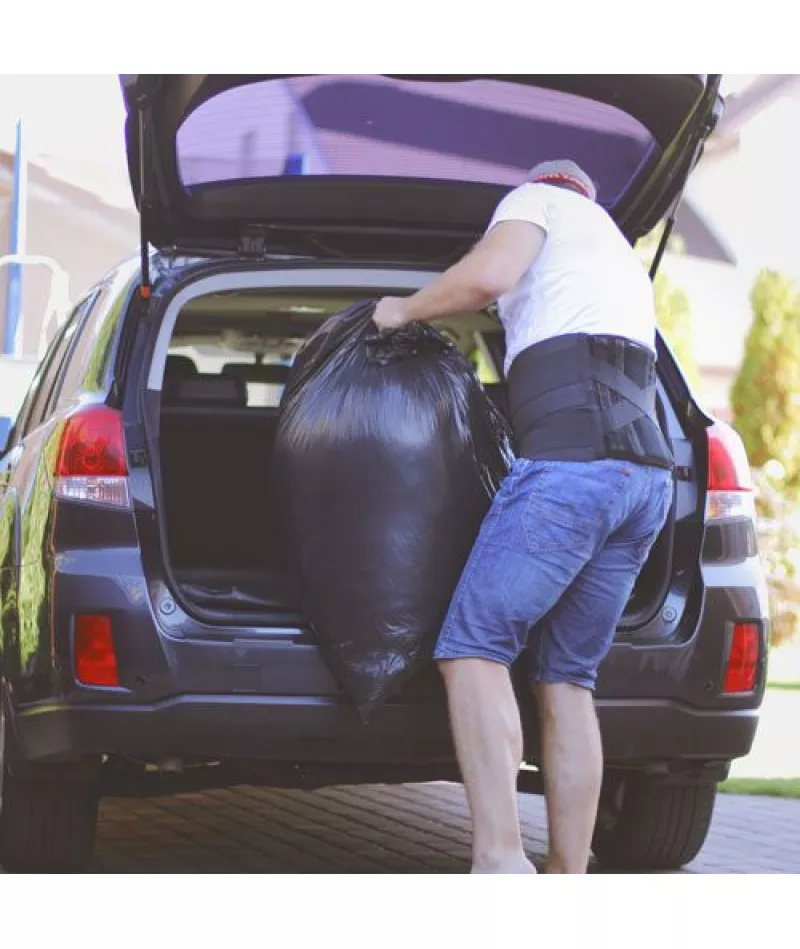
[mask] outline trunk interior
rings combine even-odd
[[[295,293],[291,296],[262,290],[220,294],[197,298],[182,310],[173,334],[164,377],[160,422],[161,516],[165,524],[170,567],[183,599],[224,624],[244,621],[273,625],[303,623],[299,591],[287,555],[287,543],[271,466],[282,392],[294,353],[326,316],[358,299],[357,295]],[[503,340],[493,315],[481,312],[444,328],[474,365],[491,399],[504,411],[505,392],[498,373],[497,343]],[[653,550],[630,601],[622,625],[630,629],[645,622],[660,605],[670,584],[674,527],[672,520]]]
[[[262,613],[274,620],[291,621],[299,617],[299,596],[292,579],[274,505],[275,492],[270,489],[270,462],[277,425],[277,409],[211,404],[200,405],[164,404],[161,421],[161,458],[167,533],[171,566],[184,596],[204,609],[233,614]]]

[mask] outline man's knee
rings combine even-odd
[[[544,682],[533,682],[532,687],[538,708],[540,718],[559,717],[570,710],[593,704],[593,691],[586,686],[570,682],[560,682],[556,683]]]

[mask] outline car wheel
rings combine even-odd
[[[99,799],[99,778],[94,772],[77,774],[72,769],[27,764],[17,772],[10,767],[12,738],[10,725],[6,720],[2,691],[0,685],[0,866],[10,872],[53,873],[75,872],[84,869],[90,861],[94,845]]]
[[[677,870],[693,860],[704,845],[710,826],[717,790],[716,783],[668,784],[642,775],[606,777],[591,848],[600,862],[609,868],[630,871],[654,871]]]

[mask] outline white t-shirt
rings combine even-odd
[[[652,284],[644,266],[606,211],[600,205],[572,191],[543,183],[526,183],[511,192],[499,203],[487,230],[502,221],[520,220],[536,224],[546,232],[547,237],[537,259],[514,288],[499,299],[497,308],[506,333],[506,374],[517,355],[529,346],[555,336],[574,333],[618,335],[655,349],[655,308]]]

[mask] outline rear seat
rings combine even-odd
[[[167,379],[180,378],[186,378],[198,373],[197,367],[193,360],[188,356],[183,354],[169,353],[166,360],[165,375]]]
[[[264,384],[285,386],[291,371],[291,367],[285,364],[265,363],[258,364],[250,363],[245,364],[237,363],[228,363],[222,366],[222,375],[240,379],[245,382],[258,382]]]
[[[245,382],[231,376],[203,374],[198,373],[184,377],[165,377],[163,396],[163,403],[169,406],[223,408],[247,408],[247,394]]]

